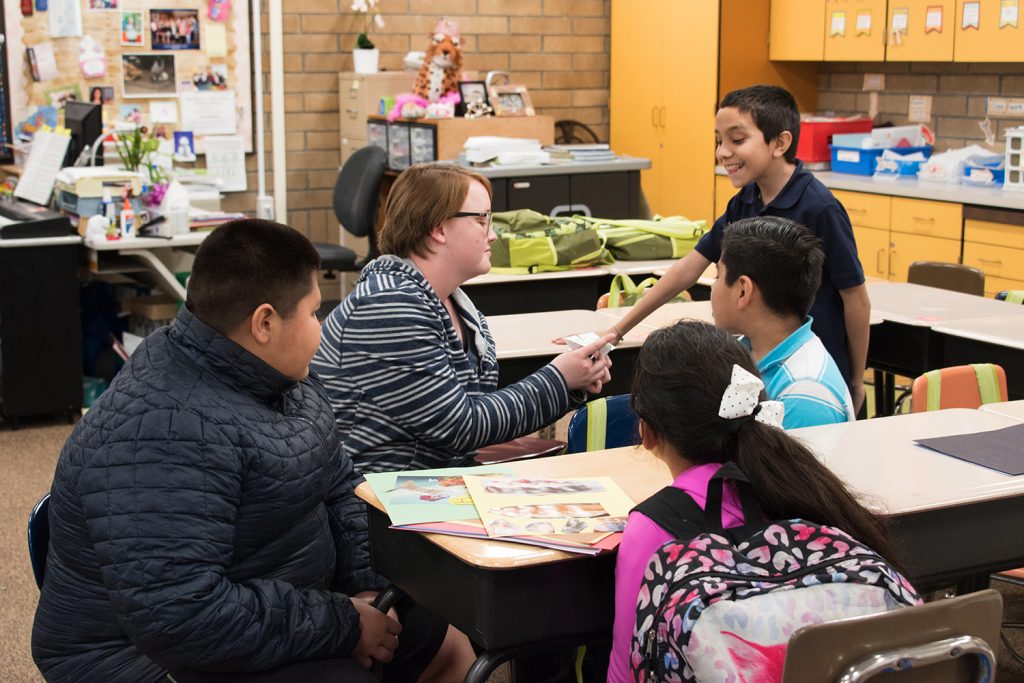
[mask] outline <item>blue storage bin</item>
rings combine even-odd
[[[988,162],[968,160],[965,164],[963,174],[963,184],[987,187],[1000,186],[1004,184],[1005,174],[1005,162],[1001,157],[998,161]]]
[[[831,145],[832,159],[831,170],[835,172],[869,176],[874,174],[878,161],[885,149],[880,148],[868,149]],[[926,158],[931,156],[932,147],[927,145],[922,147],[915,147],[893,148],[901,154],[911,154],[917,152],[923,153]]]

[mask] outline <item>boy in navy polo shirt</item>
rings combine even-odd
[[[845,210],[825,186],[806,170],[795,157],[800,126],[797,104],[789,92],[778,86],[759,85],[729,92],[722,101],[716,116],[717,161],[725,168],[734,186],[743,189],[729,201],[726,211],[689,254],[675,263],[660,280],[613,329],[620,337],[677,294],[693,285],[710,263],[720,260],[723,228],[739,219],[765,215],[784,217],[807,227],[821,240],[825,257],[822,279],[809,315],[814,319],[812,328],[834,359],[850,389],[856,411],[860,409],[865,397],[863,379],[868,345],[870,305],[850,221]],[[805,264],[793,263],[792,268],[802,268]]]

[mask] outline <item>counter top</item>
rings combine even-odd
[[[576,162],[553,164],[509,165],[482,167],[472,167],[473,170],[489,178],[529,176],[564,175],[587,173],[597,173],[645,170],[652,167],[651,161],[645,158],[622,156],[614,160],[599,162]]]
[[[69,235],[69,236],[35,238],[0,239],[0,248],[17,248],[60,245],[71,244],[78,244],[82,243],[82,238],[76,235]]]
[[[955,202],[963,204],[1024,211],[1024,193],[1000,188],[990,188],[922,181],[915,178],[909,179],[876,179],[872,176],[863,176],[825,171],[811,171],[828,189],[834,189],[937,201]],[[722,167],[716,165],[716,175],[727,175]]]

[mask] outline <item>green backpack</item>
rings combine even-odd
[[[588,224],[594,226],[605,240],[607,248],[617,260],[646,260],[677,259],[689,253],[707,230],[707,224],[704,220],[692,221],[680,216],[667,217],[655,216],[653,220],[613,220],[585,217],[577,217]]]
[[[598,305],[598,307],[616,308],[635,305],[644,294],[648,288],[653,287],[658,281],[657,277],[649,277],[636,284],[628,274],[617,274],[612,279],[605,306]],[[688,294],[684,291],[669,301],[671,302],[685,302],[691,300]]]
[[[550,217],[531,210],[524,209],[515,211],[493,213],[493,229],[499,238],[491,246],[492,272],[508,274],[565,270],[612,263],[614,259],[605,247],[605,242],[596,229],[576,217]]]

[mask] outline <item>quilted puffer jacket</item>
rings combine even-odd
[[[316,378],[292,381],[182,309],[173,325],[148,336],[97,403],[75,428],[60,456],[52,487],[48,562],[32,635],[33,658],[48,681],[157,681],[176,667],[222,672],[267,670],[295,660],[348,656],[359,639],[358,614],[346,596],[386,585],[369,567],[365,506],[352,492],[361,481],[334,435],[334,417]]]

